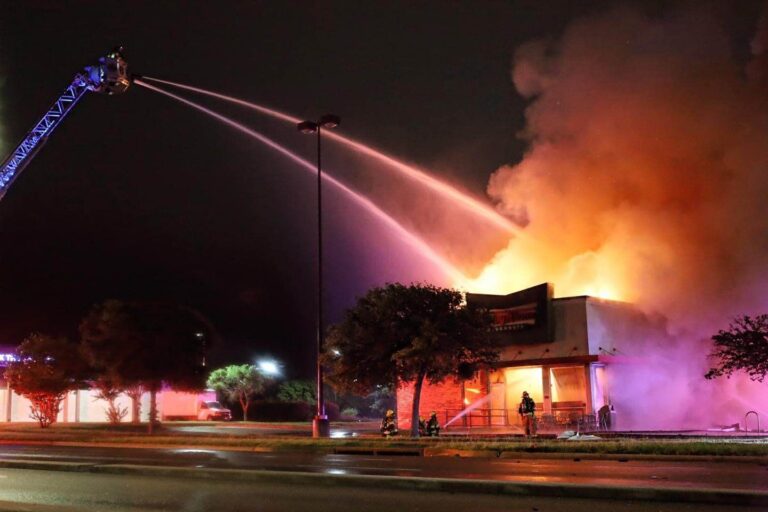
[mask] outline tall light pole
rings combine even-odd
[[[317,306],[317,342],[316,387],[317,405],[316,414],[313,420],[313,437],[330,437],[330,428],[328,418],[326,414],[323,387],[323,374],[321,360],[324,327],[323,322],[323,257],[322,234],[322,181],[321,148],[321,135],[322,129],[331,129],[337,127],[340,123],[340,119],[337,115],[327,114],[321,117],[319,121],[304,121],[297,124],[298,131],[307,134],[317,133],[317,210],[318,232],[318,269]]]

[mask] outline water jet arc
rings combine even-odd
[[[325,136],[378,160],[394,168],[409,178],[456,202],[473,214],[482,218],[506,232],[514,234],[518,234],[521,230],[515,224],[488,206],[453,187],[411,166],[397,160],[362,143],[333,132],[328,132]],[[143,76],[144,79],[168,85],[243,106],[280,120],[294,124],[298,123],[302,120],[286,113],[240,99],[200,88],[161,79]]]
[[[322,178],[347,195],[354,201],[389,227],[407,244],[433,263],[452,279],[462,283],[467,281],[467,277],[460,271],[436,252],[423,240],[402,226],[394,219],[368,199],[333,177],[324,173]],[[285,156],[311,173],[316,174],[316,167],[312,164],[271,139],[229,118],[191,101],[149,84],[140,79],[135,79],[134,83],[153,91],[165,95],[204,113],[246,134]]]
[[[488,395],[477,400],[468,406],[451,419],[445,423],[444,428],[446,428],[456,421],[462,418],[490,400],[492,395]]]

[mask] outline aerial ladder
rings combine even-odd
[[[86,67],[76,75],[65,91],[4,161],[0,167],[0,201],[14,181],[30,162],[67,115],[88,91],[109,95],[120,94],[126,91],[132,83],[132,78],[129,74],[122,48],[117,48],[98,60],[97,64]]]

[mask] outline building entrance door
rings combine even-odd
[[[543,401],[543,392],[542,369],[541,365],[533,367],[507,368],[504,371],[506,386],[506,405],[508,421],[510,425],[520,425],[521,421],[518,412],[518,406],[521,401],[523,391],[527,391],[536,404],[537,411],[541,412]]]

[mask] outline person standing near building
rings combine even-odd
[[[395,412],[391,409],[386,411],[386,413],[382,421],[381,427],[380,429],[383,436],[387,438],[398,434],[398,430],[396,421]]]
[[[522,399],[519,406],[518,411],[522,419],[523,426],[526,436],[536,436],[536,430],[535,407],[535,402],[529,395],[527,391],[523,391],[522,395]]]
[[[437,413],[433,410],[426,424],[426,435],[430,437],[435,437],[439,436],[440,426],[437,416]]]

